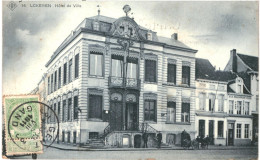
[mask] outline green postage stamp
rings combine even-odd
[[[40,104],[36,102],[40,101],[38,95],[19,95],[17,96],[4,96],[3,100],[4,104],[5,116],[5,135],[6,151],[7,155],[30,154],[37,153],[42,153],[43,148],[42,143],[41,127],[41,123]]]

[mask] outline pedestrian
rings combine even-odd
[[[142,136],[144,143],[144,148],[148,148],[147,144],[148,140],[148,135],[145,131]]]
[[[159,150],[161,147],[161,145],[162,135],[160,131],[159,132],[157,135],[158,147]]]

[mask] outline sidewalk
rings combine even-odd
[[[110,147],[98,148],[88,148],[80,147],[75,145],[69,144],[60,144],[54,143],[56,144],[52,144],[49,148],[54,148],[62,150],[73,151],[138,151],[155,150],[159,150],[156,148],[114,148]],[[209,144],[208,149],[198,149],[201,150],[233,150],[250,149],[256,149],[259,147],[257,146],[222,146],[210,145]],[[182,147],[178,146],[173,146],[172,147],[164,148],[159,149],[161,150],[184,150]],[[192,150],[191,148],[188,150]]]

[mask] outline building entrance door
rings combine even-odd
[[[110,105],[111,103],[110,110],[110,116],[109,120],[110,128],[112,131],[119,131],[123,129],[123,124],[121,123],[123,123],[122,119],[123,121],[122,114],[122,103],[120,102],[111,102]]]
[[[214,120],[209,120],[209,135],[210,143],[209,144],[213,145],[214,143]]]
[[[125,115],[126,119],[125,123],[126,121],[126,130],[137,130],[138,128],[138,123],[137,123],[138,121],[137,116],[138,118],[137,105],[136,103],[127,103],[126,106],[126,110]]]
[[[234,123],[229,123],[228,126],[228,145],[234,145]]]

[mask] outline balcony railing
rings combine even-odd
[[[129,78],[115,77],[109,77],[109,87],[115,87],[124,88],[128,88],[140,90],[140,79],[133,78]]]

